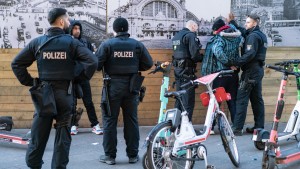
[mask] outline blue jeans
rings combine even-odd
[[[255,81],[254,83],[246,85],[245,87],[241,87],[241,83],[240,84],[237,95],[236,108],[236,114],[235,118],[234,125],[233,127],[238,130],[244,129],[243,128],[246,119],[248,103],[249,101],[250,100],[254,117],[254,128],[264,128],[264,120],[265,116],[264,103],[262,96],[262,79],[264,75],[264,71],[263,67],[258,66],[254,66],[256,67],[253,67],[249,70],[243,71],[241,78],[241,82],[244,81],[248,78]]]

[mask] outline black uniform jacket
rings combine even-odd
[[[33,78],[29,73],[27,69],[35,60],[36,62],[36,58],[35,54],[41,44],[41,42],[40,38],[44,38],[43,37],[39,37],[34,39],[23,49],[21,51],[14,59],[12,62],[11,66],[14,73],[20,82],[22,84],[26,86],[32,86],[33,84]],[[97,59],[93,53],[80,42],[76,39],[72,39],[73,41],[71,44],[72,51],[74,55],[74,59],[80,63],[83,67],[82,76],[86,79],[90,79],[93,75],[97,67]],[[51,27],[48,31],[46,36],[49,38],[60,34],[65,34],[65,33],[61,28],[55,27]]]

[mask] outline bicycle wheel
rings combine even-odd
[[[148,159],[147,154],[146,152],[143,156],[142,160],[143,168],[144,169],[150,169]]]
[[[225,150],[233,164],[237,167],[239,166],[239,155],[235,139],[232,131],[231,127],[228,122],[223,115],[218,115],[217,119],[218,121],[218,125],[222,142]]]
[[[167,123],[163,125],[162,125],[154,131],[154,136],[151,140],[150,138],[150,143],[147,149],[147,153],[148,163],[151,169],[162,169],[166,168],[179,169],[189,169],[193,168],[194,161],[180,159],[172,160],[171,158],[172,150],[174,145],[175,139],[174,133],[172,132],[171,131],[171,124]],[[191,158],[192,156],[192,151],[190,150],[186,150],[186,153],[183,154],[179,157],[184,158]]]

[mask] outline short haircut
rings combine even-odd
[[[196,25],[198,24],[194,21],[192,20],[190,20],[186,22],[186,28],[190,28],[194,25]]]
[[[258,25],[260,22],[260,17],[255,13],[253,13],[247,16],[252,19],[256,22],[257,22]]]
[[[50,25],[51,25],[55,22],[58,17],[59,19],[59,17],[67,14],[67,10],[63,8],[54,8],[50,10],[48,14],[48,21]]]

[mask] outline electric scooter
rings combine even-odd
[[[29,144],[30,136],[30,130],[26,135],[22,135],[15,133],[13,133],[11,132],[13,124],[12,117],[10,116],[4,116],[0,117],[0,141],[8,142],[25,145]]]
[[[156,62],[155,65],[156,66],[154,70],[148,73],[150,74],[154,74],[158,72],[162,72],[163,73],[163,77],[162,82],[160,93],[160,99],[161,103],[158,121],[158,124],[164,121],[165,119],[167,106],[168,102],[168,98],[164,96],[165,91],[168,90],[169,86],[169,78],[172,65],[171,63],[167,62],[162,63],[160,62]],[[146,152],[143,156],[142,160],[143,166],[144,169],[148,169],[150,168],[148,162],[147,155]],[[153,128],[148,135],[146,139],[145,143],[143,147],[147,147],[147,144],[149,144],[147,140],[149,140],[149,135],[153,132]]]
[[[300,110],[300,78],[296,76],[297,88],[297,102],[290,116],[287,124],[285,129],[282,134],[281,132],[279,135],[277,139],[279,141],[291,139],[295,137],[300,131],[300,118],[299,114]],[[254,142],[255,147],[259,150],[264,150],[266,141],[270,138],[270,132],[264,129],[255,129],[253,133],[253,135],[252,139]],[[288,60],[290,61],[285,61],[276,63],[273,65],[277,66],[281,66],[284,70],[289,70],[291,67],[295,73],[300,72],[299,68],[298,70],[298,65],[300,64],[300,60]]]
[[[300,72],[296,71],[290,71],[283,66],[279,66],[265,65],[269,68],[283,73],[283,74],[279,91],[278,98],[274,115],[273,123],[269,138],[265,144],[265,148],[263,153],[262,164],[262,169],[274,169],[277,164],[285,164],[296,161],[300,160],[300,141],[295,134],[299,132],[299,119],[298,112],[300,111],[299,100],[297,103],[293,111],[290,119],[286,127],[285,132],[291,131],[293,132],[284,136],[278,137],[278,127],[281,117],[284,105],[284,101],[283,98],[285,93],[288,75],[292,75],[296,76],[297,82],[297,87],[299,90],[300,84],[299,82],[300,78]],[[295,138],[298,143],[297,146],[293,146],[291,149],[281,150],[279,144],[278,146],[278,141],[288,139],[292,137],[296,137]],[[298,65],[300,62],[296,61],[292,64]]]

